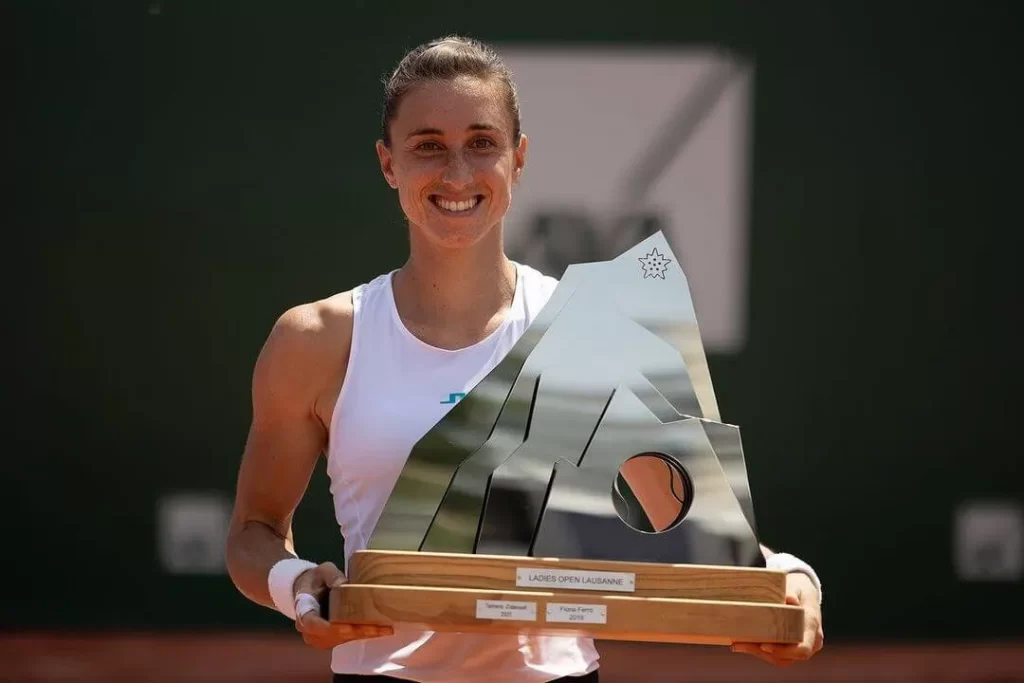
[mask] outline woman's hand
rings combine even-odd
[[[318,649],[330,649],[337,645],[350,641],[392,635],[393,631],[392,627],[364,624],[341,624],[331,623],[324,619],[317,608],[311,609],[305,608],[301,613],[297,612],[295,627],[302,634],[304,642]],[[304,572],[294,582],[294,592],[297,599],[301,594],[312,595],[319,602],[329,599],[330,589],[343,585],[347,581],[344,575],[332,562],[326,562]]]
[[[767,662],[784,667],[799,661],[808,660],[822,648],[823,644],[822,618],[818,592],[811,580],[804,573],[794,572],[787,575],[786,586],[787,590],[786,604],[802,606],[805,614],[803,639],[799,644],[755,643],[737,643],[732,646],[732,651],[751,654]]]

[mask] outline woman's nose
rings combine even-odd
[[[472,170],[470,165],[461,152],[454,152],[449,155],[448,163],[446,164],[442,178],[443,182],[457,189],[467,186],[472,180]]]

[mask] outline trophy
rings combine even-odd
[[[578,635],[601,639],[724,645],[740,642],[799,643],[803,629],[803,609],[785,604],[785,573],[767,569],[758,541],[739,429],[721,422],[686,278],[660,231],[610,261],[569,266],[550,299],[510,352],[414,446],[364,550],[354,551],[347,566],[348,584],[332,590],[327,612],[332,623],[413,624],[430,631]]]

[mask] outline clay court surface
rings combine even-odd
[[[0,636],[0,683],[267,683],[281,681],[292,683],[329,683],[328,654],[310,649],[292,635],[219,634],[159,635],[6,635]],[[672,646],[606,642],[600,644],[603,683],[642,681],[649,683],[873,683],[1009,683],[1024,682],[1024,642],[905,646],[830,644],[813,660],[783,670],[720,648],[683,648]]]

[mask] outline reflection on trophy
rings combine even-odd
[[[785,574],[767,569],[758,543],[739,430],[721,422],[686,278],[660,231],[611,261],[569,266],[547,305],[509,354],[415,446],[381,515],[367,549],[353,553],[348,568],[349,584],[331,592],[330,619],[334,622],[421,625],[425,630],[576,634],[607,639],[722,644],[737,642],[800,642],[804,611],[785,604]]]

